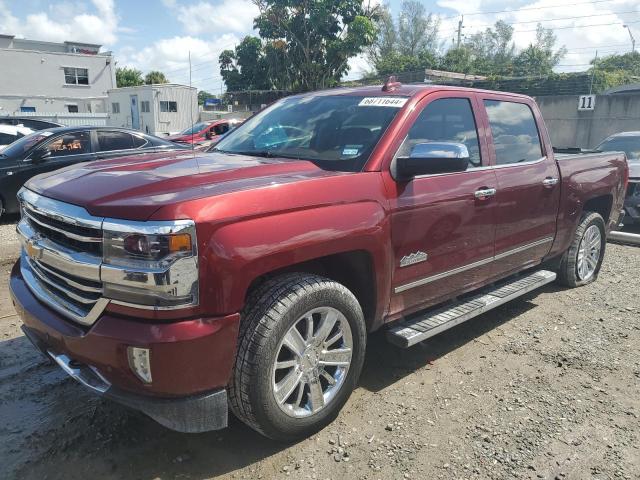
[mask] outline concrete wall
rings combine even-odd
[[[44,52],[0,47],[0,115],[20,111],[20,107],[35,107],[37,112],[68,112],[67,104],[77,105],[80,113],[104,113],[104,100],[109,89],[115,88],[115,63],[110,55],[91,55],[60,52]],[[88,68],[89,74],[89,85],[69,85],[65,83],[64,67]]]
[[[553,145],[559,147],[575,147],[592,148],[596,146],[605,138],[614,133],[625,131],[640,131],[640,94],[620,94],[618,95],[602,95],[596,96],[595,109],[591,111],[578,111],[578,96],[545,96],[536,98],[541,110],[549,131]]]

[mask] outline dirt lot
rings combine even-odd
[[[410,350],[399,350],[387,344],[381,335],[370,336],[368,354],[360,385],[335,423],[314,437],[296,444],[285,445],[266,440],[234,420],[225,431],[193,435],[180,434],[166,430],[140,414],[94,398],[39,356],[20,333],[19,322],[8,299],[7,281],[11,260],[17,250],[12,224],[0,224],[0,453],[0,478],[41,479],[206,479],[214,477],[244,479],[300,478],[305,479],[361,479],[514,478],[579,479],[640,478],[640,294],[640,248],[610,245],[598,283],[568,291],[554,285],[482,316]]]

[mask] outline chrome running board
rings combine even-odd
[[[541,270],[500,282],[493,286],[482,289],[476,294],[463,300],[459,300],[436,309],[431,309],[426,311],[398,321],[387,332],[387,337],[390,342],[400,347],[407,348],[425,340],[468,320],[554,281],[556,277],[556,273],[544,270]]]

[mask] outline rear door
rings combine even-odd
[[[407,182],[388,181],[387,186],[390,194],[392,245],[395,260],[390,311],[390,317],[409,313],[431,305],[455,292],[467,290],[486,281],[490,274],[494,250],[494,221],[495,201],[491,195],[481,196],[475,192],[496,189],[495,171],[490,167],[483,129],[479,127],[475,113],[477,105],[473,94],[444,92],[428,95],[408,121],[411,125],[393,158],[408,154],[414,145],[434,141],[462,143],[466,145],[472,160],[467,171],[462,172],[419,176]]]
[[[543,124],[534,106],[528,99],[515,97],[505,100],[504,96],[482,95],[481,101],[488,126],[489,144],[497,179],[495,249],[494,275],[504,276],[536,264],[549,252],[555,235],[560,193],[560,180],[557,166],[548,142],[543,141],[547,134],[537,127]]]

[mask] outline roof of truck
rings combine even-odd
[[[525,95],[506,92],[478,89],[467,87],[454,86],[425,83],[416,83],[402,84],[397,81],[391,89],[383,89],[384,85],[378,85],[354,87],[344,87],[308,92],[300,95],[304,96],[333,95],[354,95],[377,96],[397,96],[412,97],[421,95],[428,91],[456,91],[476,93],[488,93],[514,97],[531,98]]]

